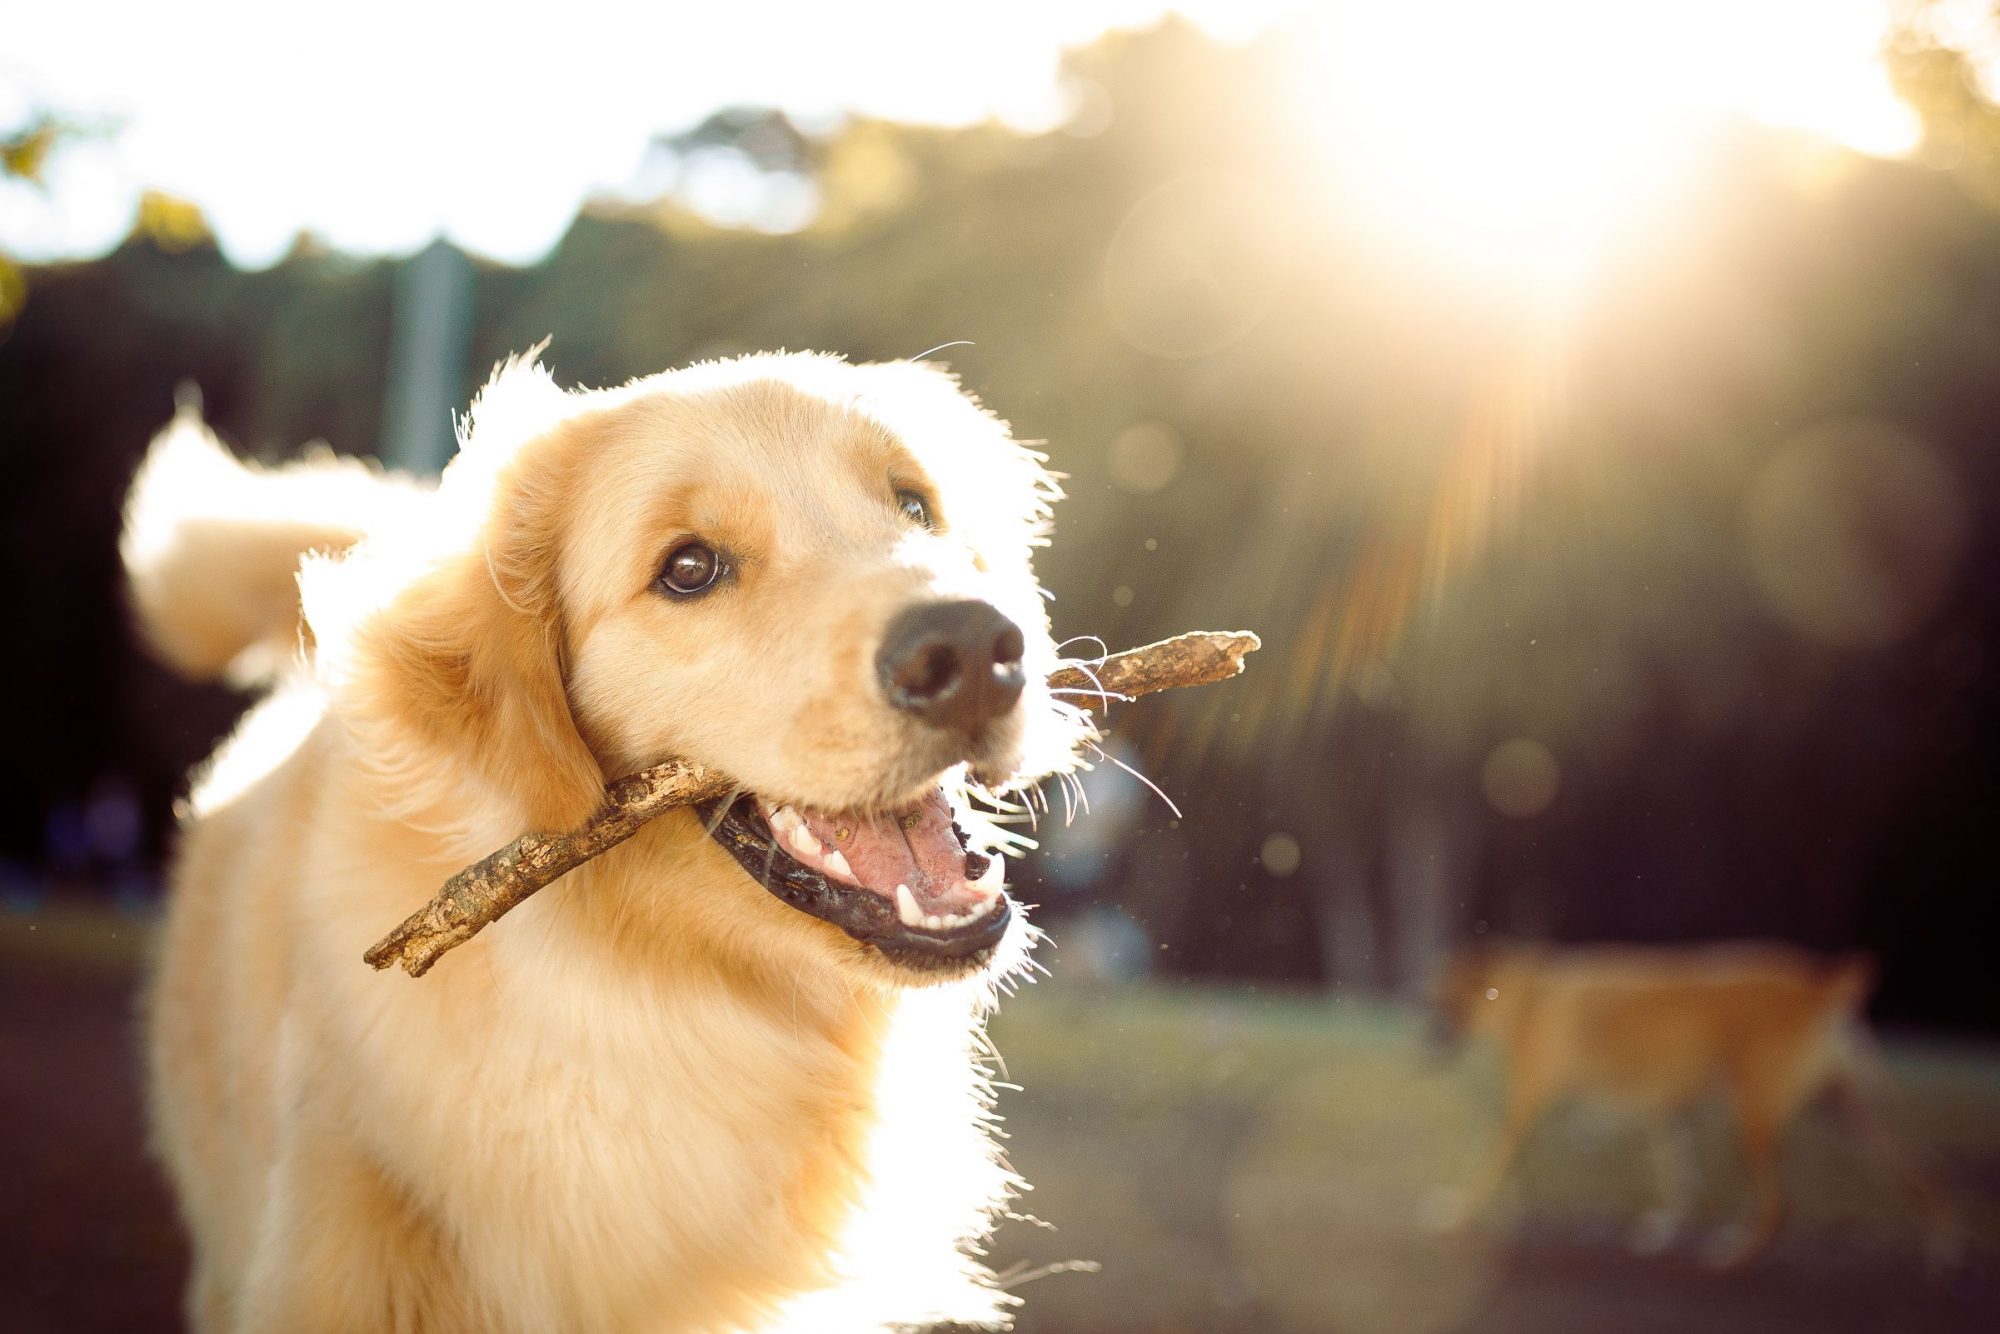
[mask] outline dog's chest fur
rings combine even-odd
[[[634,855],[520,913],[419,983],[351,970],[336,987],[358,1002],[325,1038],[351,1051],[357,1124],[376,1141],[366,1146],[455,1240],[468,1288],[495,1319],[515,1328],[880,1328],[884,1319],[987,1318],[998,1300],[957,1246],[978,1236],[1012,1180],[995,1160],[974,1053],[977,997],[963,989],[887,994],[730,975],[680,960],[643,957],[648,927],[617,908],[621,895],[671,893],[667,841],[642,840]],[[583,906],[625,924],[611,937],[578,919]]]

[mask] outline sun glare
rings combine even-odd
[[[446,11],[358,0],[315,29],[313,62],[256,58],[268,8],[240,0],[195,0],[129,15],[125,41],[99,42],[88,5],[25,9],[17,54],[0,57],[0,124],[21,120],[39,105],[124,125],[119,135],[74,146],[53,164],[50,191],[0,186],[0,239],[16,254],[45,259],[103,252],[127,232],[137,194],[155,188],[200,204],[230,257],[257,266],[278,260],[301,228],[356,253],[408,253],[441,231],[484,255],[525,263],[544,255],[587,195],[643,189],[651,135],[693,124],[719,105],[774,104],[817,124],[850,113],[959,125],[994,116],[1027,131],[1047,129],[1063,116],[1060,53],[1113,27],[1145,26],[1174,10],[1226,41],[1248,40],[1275,23],[1295,61],[1292,102],[1311,132],[1308,159],[1333,173],[1343,207],[1357,200],[1390,235],[1488,274],[1568,277],[1587,267],[1611,230],[1667,200],[1718,114],[1801,128],[1868,153],[1896,154],[1915,145],[1916,119],[1892,94],[1879,59],[1890,0],[1689,0],[1654,6],[1569,0],[1022,0],[1003,15],[889,0],[787,13],[787,41],[771,47],[757,6],[650,11],[590,0],[558,31],[505,23],[462,25]],[[725,221],[740,222],[741,179],[694,181]],[[536,69],[536,114],[521,114],[517,82],[494,71]],[[812,197],[795,191],[779,210],[786,227],[811,215]],[[370,97],[344,97],[342,78],[367,68]]]
[[[1731,116],[1804,131],[1860,151],[1892,155],[1915,146],[1915,117],[1894,97],[1878,57],[1888,13],[1873,0],[1687,0],[1672,6],[1625,6],[1594,0],[1431,0],[1407,5],[1341,5],[1315,15],[1296,51],[1292,77],[1314,153],[1340,203],[1410,251],[1482,279],[1565,289],[1588,275],[1614,234],[1685,205],[1684,187],[1719,124]]]

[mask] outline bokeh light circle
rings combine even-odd
[[[1524,819],[1539,815],[1552,803],[1560,787],[1560,766],[1546,745],[1531,738],[1515,738],[1500,743],[1489,752],[1481,771],[1481,788],[1494,809],[1507,816]]]
[[[1290,268],[1292,245],[1286,204],[1248,178],[1221,173],[1177,177],[1153,191],[1131,209],[1115,234],[1104,260],[1103,285],[1112,321],[1122,335],[1139,350],[1167,358],[1194,358],[1221,350],[1245,336],[1266,315]]]
[[[1155,422],[1139,422],[1126,427],[1112,440],[1108,460],[1112,481],[1123,490],[1136,494],[1152,494],[1165,489],[1180,475],[1186,451],[1180,437],[1171,427]]]
[[[1278,878],[1290,877],[1299,868],[1302,858],[1302,850],[1296,838],[1287,832],[1279,831],[1270,834],[1264,839],[1260,849],[1259,860],[1266,871]]]
[[[1746,497],[1744,538],[1751,575],[1768,608],[1791,629],[1819,643],[1851,649],[1882,647],[1905,637],[1935,613],[1960,562],[1967,516],[1954,479],[1927,444],[1882,422],[1844,421],[1813,430],[1791,441],[1762,468]]]

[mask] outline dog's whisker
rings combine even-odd
[[[1131,697],[1105,688],[1097,674],[1096,668],[1102,665],[1103,658],[1093,662],[1072,659],[1064,661],[1063,666],[1074,670],[1093,683],[1094,690],[1070,688],[1052,688],[1049,693],[1053,696],[1074,695],[1097,699],[1107,705],[1115,701],[1128,703]]]
[[[1137,779],[1155,794],[1163,802],[1176,818],[1184,818],[1180,809],[1152,780],[1135,768],[1121,760],[1095,743],[1090,743],[1093,751],[1101,758],[1113,764]]]
[[[1098,645],[1099,653],[1095,658],[1087,660],[1067,659],[1062,664],[1066,666],[1074,666],[1081,669],[1087,665],[1101,665],[1110,655],[1108,644],[1102,638],[1092,635],[1074,636],[1056,645],[1056,651],[1060,655],[1073,644],[1088,642]]]
[[[1048,1263],[1030,1268],[1025,1259],[994,1275],[994,1286],[1005,1290],[1010,1290],[1047,1277],[1067,1273],[1099,1273],[1102,1267],[1100,1262],[1081,1259]]]
[[[982,1059],[992,1061],[999,1071],[1002,1079],[1011,1079],[1006,1063],[989,1031],[983,1028],[976,1032],[974,1044],[975,1053]]]
[[[976,348],[977,344],[968,338],[955,338],[950,342],[940,342],[936,348],[926,348],[911,358],[912,362],[919,362],[934,352],[943,352],[948,348]]]
[[[764,888],[769,890],[771,886],[771,877],[775,867],[775,861],[778,850],[775,840],[767,842],[765,862],[762,875],[760,879]]]
[[[1074,823],[1077,814],[1089,814],[1088,793],[1080,778],[1073,774],[1063,774],[1057,776],[1064,792],[1067,811],[1067,823]]]
[[[747,790],[741,783],[732,786],[721,801],[717,803],[714,816],[706,823],[705,832],[708,836],[713,837],[731,809]]]

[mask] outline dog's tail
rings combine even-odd
[[[167,663],[193,678],[225,677],[249,685],[274,675],[311,645],[300,615],[297,572],[306,552],[342,552],[425,489],[418,483],[318,447],[299,462],[272,470],[239,461],[214,437],[191,395],[185,395],[173,419],[154,439],[126,498],[121,553],[142,635]]]

